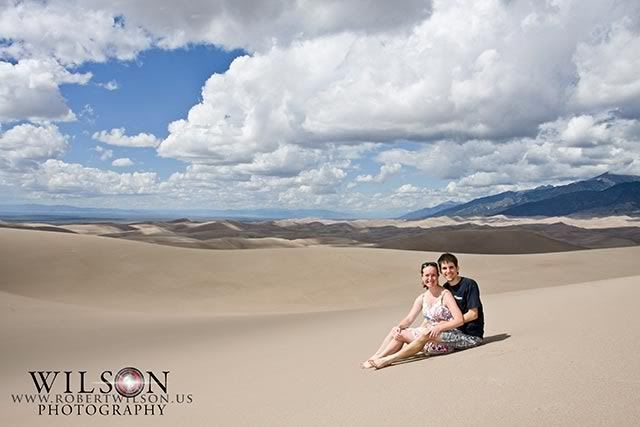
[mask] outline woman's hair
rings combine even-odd
[[[423,273],[423,270],[427,267],[435,267],[439,275],[440,271],[440,269],[438,263],[434,262],[425,262],[421,264],[420,269],[420,275],[424,274]]]

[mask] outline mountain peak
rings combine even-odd
[[[604,173],[586,181],[598,181],[607,183],[611,185],[614,185],[627,182],[634,182],[640,180],[640,177],[632,175],[626,175],[614,174],[607,171]]]
[[[604,195],[604,191],[617,186],[616,190],[607,194],[612,198],[620,192],[627,198],[626,205],[614,206],[614,202],[609,210],[605,207],[598,207],[597,215],[630,213],[637,216],[639,209],[634,198],[637,185],[625,185],[618,187],[621,184],[640,182],[640,176],[614,174],[607,171],[599,176],[558,186],[547,185],[528,190],[514,192],[510,191],[479,198],[454,207],[434,212],[427,210],[412,212],[401,218],[406,219],[420,219],[435,216],[459,216],[463,217],[478,216],[488,216],[500,214],[514,215],[519,212],[529,212],[529,207],[551,203],[561,196],[566,196],[562,200],[571,202],[576,194],[587,192],[591,198],[595,194]],[[523,208],[516,210],[512,209],[523,205]],[[547,212],[543,209],[535,212]]]

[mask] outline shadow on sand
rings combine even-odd
[[[400,364],[410,363],[434,357],[439,356],[444,356],[447,354],[437,355],[429,355],[421,352],[413,356],[396,362],[390,366],[402,365]],[[511,335],[506,333],[499,334],[493,335],[484,338],[482,343],[478,347],[497,342],[505,340],[511,337]],[[470,348],[466,351],[471,350]],[[458,351],[463,351],[462,349]]]

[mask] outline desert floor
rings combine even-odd
[[[377,348],[385,333],[404,315],[421,288],[417,276],[420,262],[437,259],[438,253],[375,248],[331,247],[273,248],[239,250],[208,250],[167,246],[89,235],[0,228],[0,338],[2,342],[0,409],[4,425],[338,425],[458,425],[472,423],[482,425],[637,425],[640,419],[640,321],[636,310],[640,296],[640,246],[520,255],[459,254],[461,273],[479,282],[486,314],[485,345],[450,355],[414,360],[377,371],[359,369],[358,365]],[[103,370],[116,371],[127,365],[156,372],[169,370],[168,395],[193,394],[191,404],[168,404],[162,416],[37,416],[37,404],[14,404],[11,394],[35,393],[29,370],[87,371],[94,382]]]

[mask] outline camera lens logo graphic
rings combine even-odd
[[[116,374],[114,382],[116,391],[122,396],[127,398],[134,397],[141,393],[145,384],[143,375],[140,370],[133,367],[127,367],[122,369]]]

